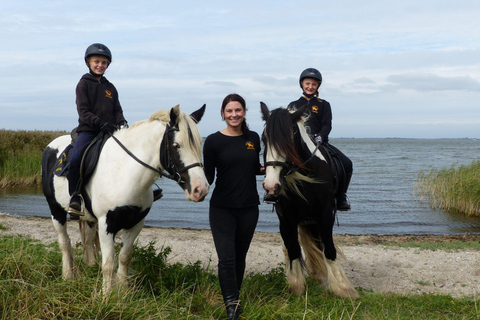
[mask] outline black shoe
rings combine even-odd
[[[351,208],[350,203],[346,194],[342,194],[337,200],[337,210],[342,211],[349,211]]]
[[[71,197],[70,203],[67,212],[74,220],[80,216],[84,216],[84,214],[82,211],[82,200],[80,196],[79,195],[75,195]]]
[[[227,319],[228,320],[235,320],[239,319],[240,315],[242,311],[240,303],[238,300],[236,300],[231,302],[226,305]]]
[[[153,201],[156,201],[162,198],[163,196],[162,189],[159,188],[155,190],[154,189],[153,194],[154,198]]]

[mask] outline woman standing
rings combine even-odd
[[[259,156],[261,147],[258,133],[249,130],[245,120],[246,110],[245,100],[239,94],[229,94],[223,101],[221,109],[221,117],[227,124],[226,128],[208,136],[204,144],[204,166],[207,179],[210,184],[214,183],[216,173],[215,187],[210,202],[209,217],[210,225],[219,261],[218,266],[218,274],[228,319],[238,319],[241,312],[239,300],[239,294],[244,274],[246,256],[257,224],[259,213],[259,198],[256,183],[256,176],[264,173],[264,168],[260,165]]]
[[[332,112],[330,103],[325,100],[318,98],[318,90],[322,82],[322,75],[316,68],[307,68],[301,74],[299,80],[300,86],[303,91],[303,95],[297,100],[290,103],[287,109],[293,109],[308,105],[306,112],[308,116],[306,123],[307,130],[312,139],[318,144],[321,143],[326,144],[329,149],[333,150],[340,160],[343,166],[345,173],[345,178],[339,185],[337,196],[337,210],[344,211],[350,210],[350,204],[347,195],[347,191],[351,178],[353,170],[353,166],[352,161],[337,148],[328,143],[328,136],[332,128]]]

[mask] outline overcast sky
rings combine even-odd
[[[113,52],[113,62],[105,75],[118,89],[125,116],[130,123],[148,118],[153,111],[172,107],[177,103],[188,114],[206,103],[207,110],[199,129],[204,136],[226,127],[220,116],[221,101],[229,93],[238,93],[247,100],[247,118],[250,128],[258,132],[262,131],[259,102],[263,101],[271,108],[284,107],[301,95],[298,78],[302,70],[313,66],[321,71],[324,81],[320,89],[320,97],[331,103],[333,114],[332,137],[480,138],[480,1],[325,1],[313,0],[291,1],[153,1],[0,1],[0,129],[27,130],[71,130],[77,123],[74,87],[87,69],[83,59],[85,50],[91,43],[102,42]]]

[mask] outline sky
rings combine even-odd
[[[480,138],[480,1],[409,1],[336,1],[314,0],[290,1],[107,1],[33,1],[0,1],[0,129],[15,130],[70,130],[76,126],[78,117],[75,102],[75,88],[82,75],[88,71],[84,61],[85,48],[97,41],[108,46],[113,54],[113,61],[105,75],[117,88],[126,119],[131,123],[148,118],[157,109],[168,109],[179,103],[183,111],[191,113],[206,103],[208,109],[198,127],[203,137],[226,127],[220,116],[221,103],[226,94],[239,93],[247,102],[247,122],[251,129],[260,133],[263,129],[260,111],[260,100],[272,109],[286,106],[301,95],[298,79],[301,72],[308,67],[315,67],[324,75],[319,97],[330,102],[333,114],[332,138]]]

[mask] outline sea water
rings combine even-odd
[[[334,232],[338,234],[449,234],[480,233],[480,218],[467,218],[460,214],[451,214],[442,210],[434,210],[429,207],[428,200],[415,193],[415,185],[420,173],[454,166],[467,165],[480,158],[480,140],[466,139],[332,139],[331,143],[352,159],[354,167],[354,171],[348,194],[352,208],[349,212],[338,212]],[[154,203],[146,219],[146,225],[160,227],[170,227],[204,229],[209,229],[208,214],[209,201],[214,185],[211,186],[210,192],[205,201],[201,203],[195,203],[185,200],[184,192],[175,182],[162,178],[156,182],[164,191],[164,198]],[[21,216],[50,216],[48,206],[40,190],[0,190],[0,213]],[[259,223],[256,230],[264,232],[278,232],[278,220],[272,206],[261,202]],[[257,176],[257,187],[261,201],[263,197],[262,181],[264,176]]]

